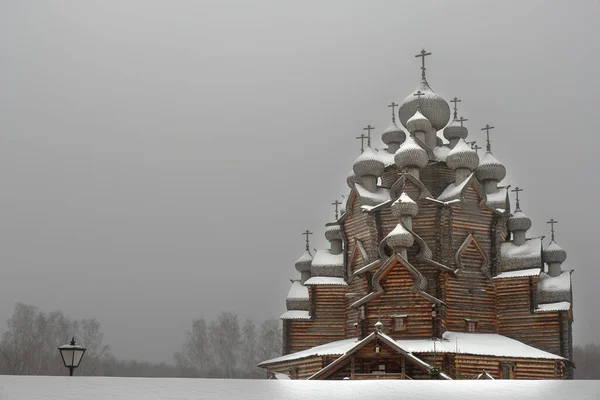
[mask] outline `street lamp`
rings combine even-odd
[[[73,376],[73,370],[78,367],[85,352],[86,348],[76,345],[74,337],[73,337],[70,344],[66,344],[58,347],[60,353],[64,364],[66,368],[68,368],[70,372],[70,376]]]

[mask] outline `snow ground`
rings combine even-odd
[[[438,381],[339,381],[245,380],[143,378],[14,376],[0,376],[0,399],[5,400],[157,400],[227,400],[234,399],[255,400],[288,399],[292,400],[307,399],[321,400],[358,399],[396,400],[400,398],[416,400],[462,400],[466,398],[491,400],[508,399],[530,400],[537,399],[566,399],[588,400],[597,399],[600,392],[600,381],[528,381],[506,380]]]

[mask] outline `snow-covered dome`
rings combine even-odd
[[[437,131],[442,129],[448,122],[450,118],[450,108],[447,102],[430,88],[426,79],[422,79],[420,86],[415,91],[405,98],[400,108],[398,113],[401,123],[407,127],[407,121],[414,115],[417,110],[417,105],[420,104],[421,112],[431,123],[432,127]],[[417,91],[421,91],[424,95],[419,99],[414,95]]]
[[[342,234],[340,225],[336,224],[327,224],[325,230],[325,236],[328,241],[338,240],[342,240]]]
[[[487,180],[491,180],[500,181],[506,176],[506,170],[505,166],[498,161],[488,150],[482,158],[475,172],[477,179],[481,181]]]
[[[295,263],[295,267],[299,272],[303,272],[310,271],[313,258],[309,251],[305,250],[303,254],[297,259]]]
[[[396,152],[394,156],[394,160],[398,168],[402,169],[406,167],[415,167],[422,168],[428,165],[429,159],[427,152],[417,143],[411,134],[405,141]]]
[[[430,121],[421,113],[418,107],[413,116],[407,121],[405,125],[410,133],[414,133],[418,131],[424,132],[428,132],[432,130],[432,125]]]
[[[448,140],[459,139],[465,139],[468,135],[468,131],[466,127],[462,126],[458,120],[454,119],[444,128],[443,133],[444,137]]]
[[[521,231],[526,231],[530,229],[532,224],[531,219],[524,214],[518,207],[514,212],[513,216],[508,219],[507,223],[508,231],[512,232]]]
[[[412,200],[405,192],[402,192],[401,196],[392,204],[391,209],[392,213],[395,217],[399,217],[407,215],[413,217],[418,214],[418,207],[417,203]]]
[[[380,176],[384,173],[385,166],[384,164],[377,155],[371,148],[367,148],[356,160],[353,166],[353,170],[356,175],[360,177],[368,175],[371,176]]]
[[[398,223],[396,227],[386,236],[385,240],[388,246],[397,251],[402,248],[407,248],[411,247],[414,242],[414,239],[412,234],[406,230],[402,223]]]
[[[452,150],[450,150],[446,159],[446,163],[448,167],[454,170],[460,168],[464,168],[468,169],[472,171],[478,166],[479,162],[479,158],[475,150],[472,149],[464,140],[460,140]]]
[[[381,137],[383,142],[387,145],[391,143],[402,143],[406,139],[406,135],[404,131],[393,121],[390,126],[384,131]]]
[[[555,241],[551,241],[547,248],[543,250],[543,261],[547,263],[562,263],[566,260],[567,256],[566,251],[559,246]]]
[[[346,179],[347,185],[351,188],[353,188],[353,184],[357,182],[358,182],[358,178],[354,172],[355,171],[351,170],[348,175]]]

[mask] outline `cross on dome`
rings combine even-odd
[[[454,120],[457,120],[457,104],[458,102],[462,102],[462,100],[461,100],[456,97],[454,97],[450,102],[454,103]]]
[[[510,191],[516,194],[516,208],[519,209],[520,209],[519,196],[519,192],[521,192],[524,190],[518,187],[514,187],[516,188]]]
[[[366,127],[362,129],[368,131],[367,138],[367,146],[370,147],[371,147],[371,130],[375,129],[375,127],[372,127],[370,124]]]
[[[307,229],[306,231],[301,234],[306,236],[306,251],[309,251],[309,235],[314,234],[311,232]]]
[[[421,66],[422,72],[422,79],[425,79],[425,70],[426,72],[425,63],[425,57],[430,55],[433,53],[429,52],[429,53],[424,49],[422,49],[420,53],[420,54],[415,55],[415,58],[417,58],[421,57],[422,59],[422,68]]]
[[[461,118],[457,120],[461,123],[461,127],[463,127],[463,123],[466,121],[468,121],[468,119],[464,118],[461,115]]]
[[[369,138],[363,133],[360,133],[362,134],[354,139],[360,139],[361,141],[361,153],[365,152],[364,151],[364,140]]]
[[[421,105],[420,98],[426,94],[424,93],[419,90],[417,92],[412,95],[415,96],[418,98],[417,109],[417,111],[421,111],[420,107]]]
[[[392,121],[395,122],[395,107],[396,107],[399,105],[394,102],[393,102],[387,106],[390,108],[392,108]]]
[[[482,147],[478,145],[476,143],[472,145],[472,149],[474,149],[475,150],[477,155],[478,155],[478,150],[481,149],[482,149]]]
[[[486,124],[486,126],[480,130],[486,130],[486,142],[487,140],[486,150],[487,152],[491,152],[491,146],[489,136],[489,131],[490,129],[494,129],[494,127],[489,125],[490,124]]]
[[[343,203],[335,199],[335,201],[330,205],[333,205],[335,208],[335,220],[339,219],[338,218],[338,207]]]
[[[551,240],[552,242],[555,241],[555,237],[554,224],[558,223],[558,221],[557,221],[552,218],[546,222],[551,225]]]

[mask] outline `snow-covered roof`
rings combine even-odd
[[[442,340],[422,339],[401,339],[394,341],[404,350],[411,353],[458,353],[476,355],[486,355],[500,357],[536,358],[543,359],[564,359],[554,354],[540,350],[508,337],[492,333],[472,333],[445,331]],[[358,339],[345,339],[287,355],[262,362],[261,365],[303,358],[312,356],[331,355],[343,355],[355,345]]]
[[[189,400],[217,399],[222,400],[255,400],[274,399],[297,400],[323,400],[373,398],[380,400],[396,400],[400,397],[415,400],[460,400],[469,399],[504,400],[508,398],[523,400],[595,400],[600,390],[600,380],[541,380],[537,381],[515,380],[346,380],[315,381],[297,380],[153,378],[79,377],[29,376],[0,376],[1,398],[29,400]]]
[[[571,302],[571,271],[563,271],[559,276],[553,277],[546,273],[542,272],[538,281],[537,292],[537,297],[538,303],[542,303]]]
[[[571,303],[566,301],[562,301],[564,302],[559,302],[542,304],[538,304],[537,308],[533,311],[538,312],[543,312],[562,311],[566,311],[570,309],[571,307]]]
[[[518,278],[517,277],[539,276],[540,272],[541,272],[541,268],[530,268],[532,269],[519,270],[503,272],[493,277],[493,279]]]
[[[285,355],[261,362],[258,366],[292,360],[315,356],[334,355],[342,355],[352,348],[359,340],[356,338],[351,338],[332,342],[301,351]]]
[[[474,174],[470,174],[465,180],[458,185],[454,183],[450,183],[438,197],[437,200],[444,202],[459,199],[463,191],[466,186],[471,183],[473,175]]]
[[[504,271],[518,270],[533,268],[538,268],[542,266],[542,238],[536,238],[534,239],[528,239],[523,245],[519,246],[516,245],[512,242],[505,242],[500,245],[501,270]]]
[[[337,254],[332,254],[330,249],[322,249],[317,251],[314,258],[312,262],[311,271],[313,276],[341,276],[344,263],[343,253]]]
[[[337,277],[332,277],[319,276],[315,277],[312,277],[308,279],[305,283],[305,285],[334,285],[347,286],[347,284],[344,280],[343,278]]]
[[[376,206],[380,204],[391,200],[389,189],[380,187],[377,187],[377,190],[375,192],[371,192],[366,189],[359,183],[355,183],[355,187],[360,198],[361,205]]]
[[[437,160],[440,161],[445,162],[449,152],[450,152],[451,148],[448,146],[436,146],[433,150],[433,152]]]
[[[486,197],[486,204],[494,208],[499,208],[503,210],[503,211],[507,208],[506,205],[507,192],[506,189],[498,189],[496,192],[487,194]]]
[[[379,149],[377,153],[377,155],[380,161],[387,167],[395,164],[394,157],[395,153],[389,153],[387,149],[383,148],[385,149]]]
[[[308,288],[300,283],[299,281],[293,281],[292,284],[287,296],[287,299],[294,300],[307,300],[309,297]]]
[[[298,310],[289,310],[280,316],[280,319],[295,319],[293,320],[300,319],[310,319],[310,316],[308,311]]]

